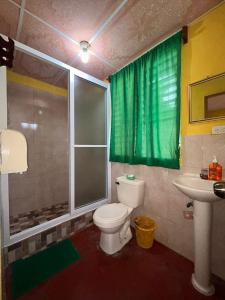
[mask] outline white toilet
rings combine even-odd
[[[120,203],[107,204],[100,207],[96,210],[93,216],[94,223],[98,226],[101,231],[100,244],[101,249],[108,254],[113,254],[120,250],[127,242],[131,239],[132,235],[130,227],[130,215],[134,208],[138,207],[143,203],[144,195],[144,181],[136,179],[132,180],[127,179],[126,176],[121,176],[116,179],[118,199]]]

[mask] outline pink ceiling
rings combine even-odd
[[[23,24],[22,31],[20,37],[20,41],[25,44],[33,48],[51,56],[62,61],[66,63],[70,63],[75,57],[79,53],[79,48],[78,46],[62,37],[57,33],[31,16],[26,13],[23,20]]]
[[[102,23],[109,17],[121,1],[119,0],[79,0],[81,1],[68,0],[64,1],[60,0],[28,0],[26,8],[31,12],[46,21],[47,21],[58,29],[67,34],[77,41],[85,40],[89,40]]]
[[[116,16],[108,27],[100,37],[93,45],[93,51],[100,53],[103,57],[108,59],[115,67],[120,68],[123,66],[153,45],[162,38],[172,33],[180,28],[184,25],[189,23],[211,7],[220,1],[204,0],[193,1],[175,0],[171,0],[167,1],[163,0],[142,0],[134,1],[129,1],[128,5]]]
[[[198,17],[222,1],[220,0],[130,0],[126,1],[118,0],[26,0],[24,15],[22,22],[21,33],[18,29],[19,17],[21,0],[0,0],[0,32],[8,36],[15,38],[17,34],[19,41],[53,57],[69,64],[100,79],[104,79],[145,51],[160,40]],[[37,69],[41,74],[41,78],[45,78],[46,82],[54,82],[54,78],[61,78],[58,82],[66,84],[66,77],[61,76],[61,71],[56,73],[50,68],[48,72],[46,68],[42,69],[41,65],[35,69],[24,66],[31,60],[29,58],[21,58],[21,69],[32,77],[32,69],[37,78]],[[78,57],[78,53],[79,49],[78,44],[81,40],[92,40],[91,49],[94,54],[90,56],[90,60],[88,64],[83,64]],[[120,10],[114,15],[110,21],[106,22],[120,4],[124,4]],[[105,21],[107,25],[92,42],[94,36],[101,28]],[[17,69],[19,69],[19,62],[16,62]],[[30,66],[35,64],[30,62]]]
[[[19,8],[16,7],[6,0],[0,0],[0,33],[2,33],[6,35],[12,37],[10,38],[15,38],[16,36],[17,27],[19,18]]]

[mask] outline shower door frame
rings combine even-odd
[[[68,202],[69,206],[69,210],[66,214],[36,226],[24,230],[14,235],[10,235],[9,203],[8,174],[0,174],[1,181],[1,185],[0,193],[1,199],[1,207],[3,222],[3,245],[6,247],[21,241],[29,237],[77,217],[93,210],[102,205],[111,201],[111,164],[109,161],[109,147],[110,125],[111,114],[110,107],[110,95],[109,84],[68,65],[41,52],[14,40],[15,44],[15,49],[46,62],[55,65],[68,72],[68,120],[69,146],[69,181],[68,185],[69,191],[69,197]],[[75,76],[83,79],[89,82],[105,88],[105,101],[106,111],[105,115],[106,121],[106,127],[107,145],[85,145],[98,148],[103,147],[107,149],[106,170],[106,198],[98,200],[97,201],[76,209],[75,206],[75,147],[78,146],[74,144],[75,136],[75,110],[74,112],[75,104]],[[0,99],[0,108],[1,128],[7,129],[7,72],[6,67],[0,67],[0,88],[1,92]],[[7,37],[2,34],[0,35],[7,40]]]

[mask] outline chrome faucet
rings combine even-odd
[[[225,199],[225,181],[221,181],[214,183],[213,187],[214,191],[214,194],[219,197]]]

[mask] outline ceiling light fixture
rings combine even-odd
[[[83,63],[87,63],[89,60],[89,54],[88,50],[90,46],[90,44],[86,41],[81,41],[80,44],[80,54],[81,60]]]

